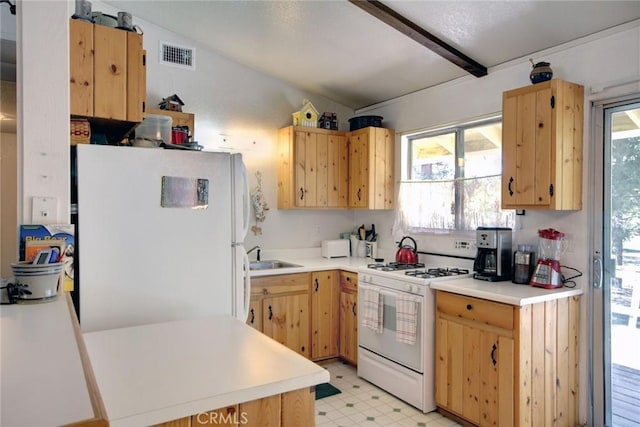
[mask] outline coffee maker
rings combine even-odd
[[[511,280],[512,276],[512,228],[488,227],[478,227],[476,239],[477,253],[474,264],[474,278],[493,282]]]

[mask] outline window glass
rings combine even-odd
[[[412,161],[411,174],[411,180],[436,180],[453,179],[455,175],[455,133],[448,133],[441,135],[419,138],[411,141],[411,157]]]
[[[437,230],[474,230],[479,226],[502,226],[513,227],[515,220],[514,211],[501,211],[501,146],[502,126],[499,118],[488,121],[471,124],[465,123],[443,130],[408,135],[406,147],[408,161],[403,175],[408,179],[400,184],[398,213],[396,223],[403,231],[410,232]]]

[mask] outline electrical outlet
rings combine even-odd
[[[32,202],[32,224],[52,224],[57,222],[57,209],[58,199],[55,197],[33,197]]]
[[[473,244],[471,241],[465,240],[455,240],[454,243],[454,249],[467,250],[472,250],[473,248]]]

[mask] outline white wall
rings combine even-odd
[[[69,182],[69,94],[68,20],[67,5],[64,1],[34,1],[19,1],[16,19],[17,63],[18,169],[18,218],[23,223],[31,223],[32,198],[43,196],[57,198],[57,205],[51,210],[51,222],[68,222],[70,193]],[[29,47],[23,50],[20,46]]]

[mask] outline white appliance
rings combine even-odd
[[[382,295],[383,307],[383,326],[381,334],[363,325],[363,309],[362,292],[358,292],[359,319],[358,330],[358,360],[357,375],[385,390],[426,413],[436,409],[435,396],[435,291],[428,286],[431,282],[472,276],[468,269],[449,267],[445,268],[427,267],[423,264],[406,265],[394,263],[387,264],[372,264],[358,270],[358,288],[376,289]],[[410,295],[418,301],[416,339],[414,344],[399,342],[396,338],[396,301],[400,295]],[[466,262],[471,265],[472,260]]]
[[[79,306],[81,328],[85,332],[220,314],[230,314],[243,321],[247,319],[250,291],[249,260],[243,245],[249,226],[249,194],[247,173],[240,154],[90,145],[77,145],[78,228]]]
[[[343,239],[337,240],[323,240],[321,243],[321,256],[325,258],[350,257],[350,244],[349,240]]]

